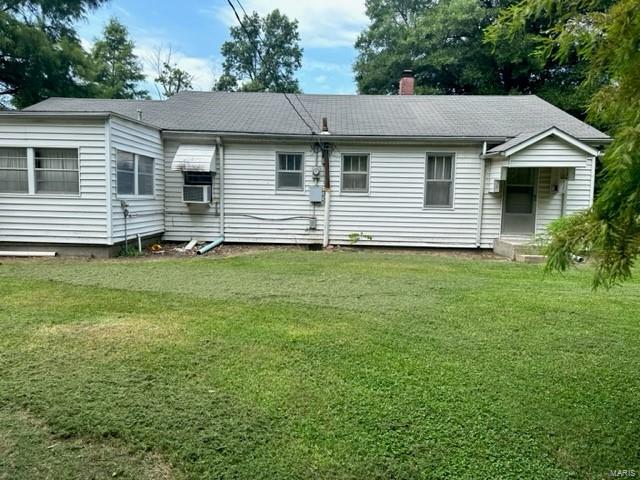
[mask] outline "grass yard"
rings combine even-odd
[[[544,276],[540,266],[418,253],[275,250],[227,258],[144,260],[1,260],[0,279],[0,479],[136,478],[343,479],[539,479],[608,478],[611,470],[635,470],[640,476],[640,282],[636,280],[610,292],[591,292],[589,267],[564,275]]]

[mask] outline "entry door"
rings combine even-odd
[[[507,174],[506,186],[504,195],[503,210],[502,233],[506,235],[533,235],[535,231],[536,180],[536,169],[530,168],[509,168]]]

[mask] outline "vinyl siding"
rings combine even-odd
[[[34,242],[80,244],[106,244],[108,240],[107,221],[105,167],[106,155],[106,132],[104,120],[82,120],[74,119],[38,121],[4,117],[0,121],[0,146],[27,147],[78,148],[80,195],[22,194],[0,194],[0,242]]]
[[[490,193],[490,188],[492,187],[494,180],[500,180],[502,166],[506,166],[506,160],[498,159],[492,159],[487,162],[485,170],[485,182],[483,208],[482,218],[481,243],[481,248],[492,248],[494,240],[500,237],[502,217],[502,205],[503,191],[496,193]]]
[[[127,219],[127,235],[131,238],[137,235],[146,236],[160,234],[164,231],[165,211],[164,150],[160,132],[156,129],[133,122],[118,118],[111,118],[110,123],[111,158],[112,236],[112,242],[117,243],[123,241],[125,232],[124,219],[120,202],[123,198],[129,205],[129,211],[133,216]],[[118,196],[117,191],[117,169],[116,155],[117,149],[154,158],[154,194],[152,198],[131,196]]]
[[[487,170],[486,187],[487,191],[494,179],[499,179],[501,167],[538,167],[535,234],[544,235],[548,224],[562,215],[563,194],[551,191],[551,186],[557,183],[566,166],[574,166],[576,174],[575,180],[569,181],[565,203],[565,215],[590,207],[592,202],[593,174],[593,160],[588,154],[556,137],[550,136],[505,159],[491,159]],[[493,239],[498,238],[501,232],[502,200],[504,192],[493,194],[485,192],[482,238],[482,247],[490,247],[493,243]]]
[[[331,206],[331,243],[350,244],[350,234],[357,233],[372,236],[371,240],[361,239],[358,244],[367,245],[421,247],[453,247],[476,248],[480,180],[481,144],[473,145],[368,146],[364,145],[342,146],[332,157],[332,186],[334,193]],[[426,154],[441,152],[453,153],[455,157],[453,207],[449,208],[424,208],[424,189]],[[370,186],[368,194],[349,194],[341,192],[341,154],[355,152],[370,153]]]
[[[308,187],[313,184],[312,171],[316,161],[316,155],[307,144],[246,144],[230,143],[225,146],[225,239],[230,242],[286,243],[299,244],[319,243],[322,239],[322,205],[315,206],[309,202]],[[277,152],[300,152],[304,154],[304,191],[276,191],[276,156]],[[318,230],[309,230],[309,218],[315,215],[318,220]],[[318,166],[322,160],[318,155]]]
[[[561,139],[553,135],[543,139],[527,148],[520,151],[509,157],[508,166],[515,167],[552,167],[556,165],[561,166],[583,167],[587,154]]]
[[[214,144],[215,140],[201,141],[190,139],[185,141],[173,140],[165,140],[165,174],[166,186],[165,209],[165,230],[164,239],[174,241],[186,241],[192,238],[208,241],[215,239],[220,235],[219,220],[219,175],[214,176],[213,187],[213,202],[211,206],[207,205],[187,204],[182,201],[182,188],[184,183],[182,172],[171,170],[171,164],[180,143],[191,144]],[[219,152],[216,152],[216,170],[219,169],[220,161]]]

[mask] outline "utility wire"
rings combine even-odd
[[[242,29],[246,35],[251,45],[260,59],[263,65],[269,65],[265,61],[260,50],[254,42],[246,27],[242,21],[235,6],[233,4],[231,0],[227,0],[227,2],[232,9],[235,16]],[[286,92],[283,92],[285,98],[300,119],[309,129],[312,135],[317,135],[313,128],[302,115],[293,103]],[[296,97],[314,123],[317,124],[297,95]],[[242,10],[245,16],[248,17],[244,8],[239,0],[236,1]],[[275,72],[275,78],[279,77],[278,72]],[[260,37],[259,32],[258,35]]]

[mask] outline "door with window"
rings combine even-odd
[[[502,235],[521,235],[532,236],[535,231],[536,184],[537,172],[535,168],[509,168],[508,170],[503,201],[503,210]]]

